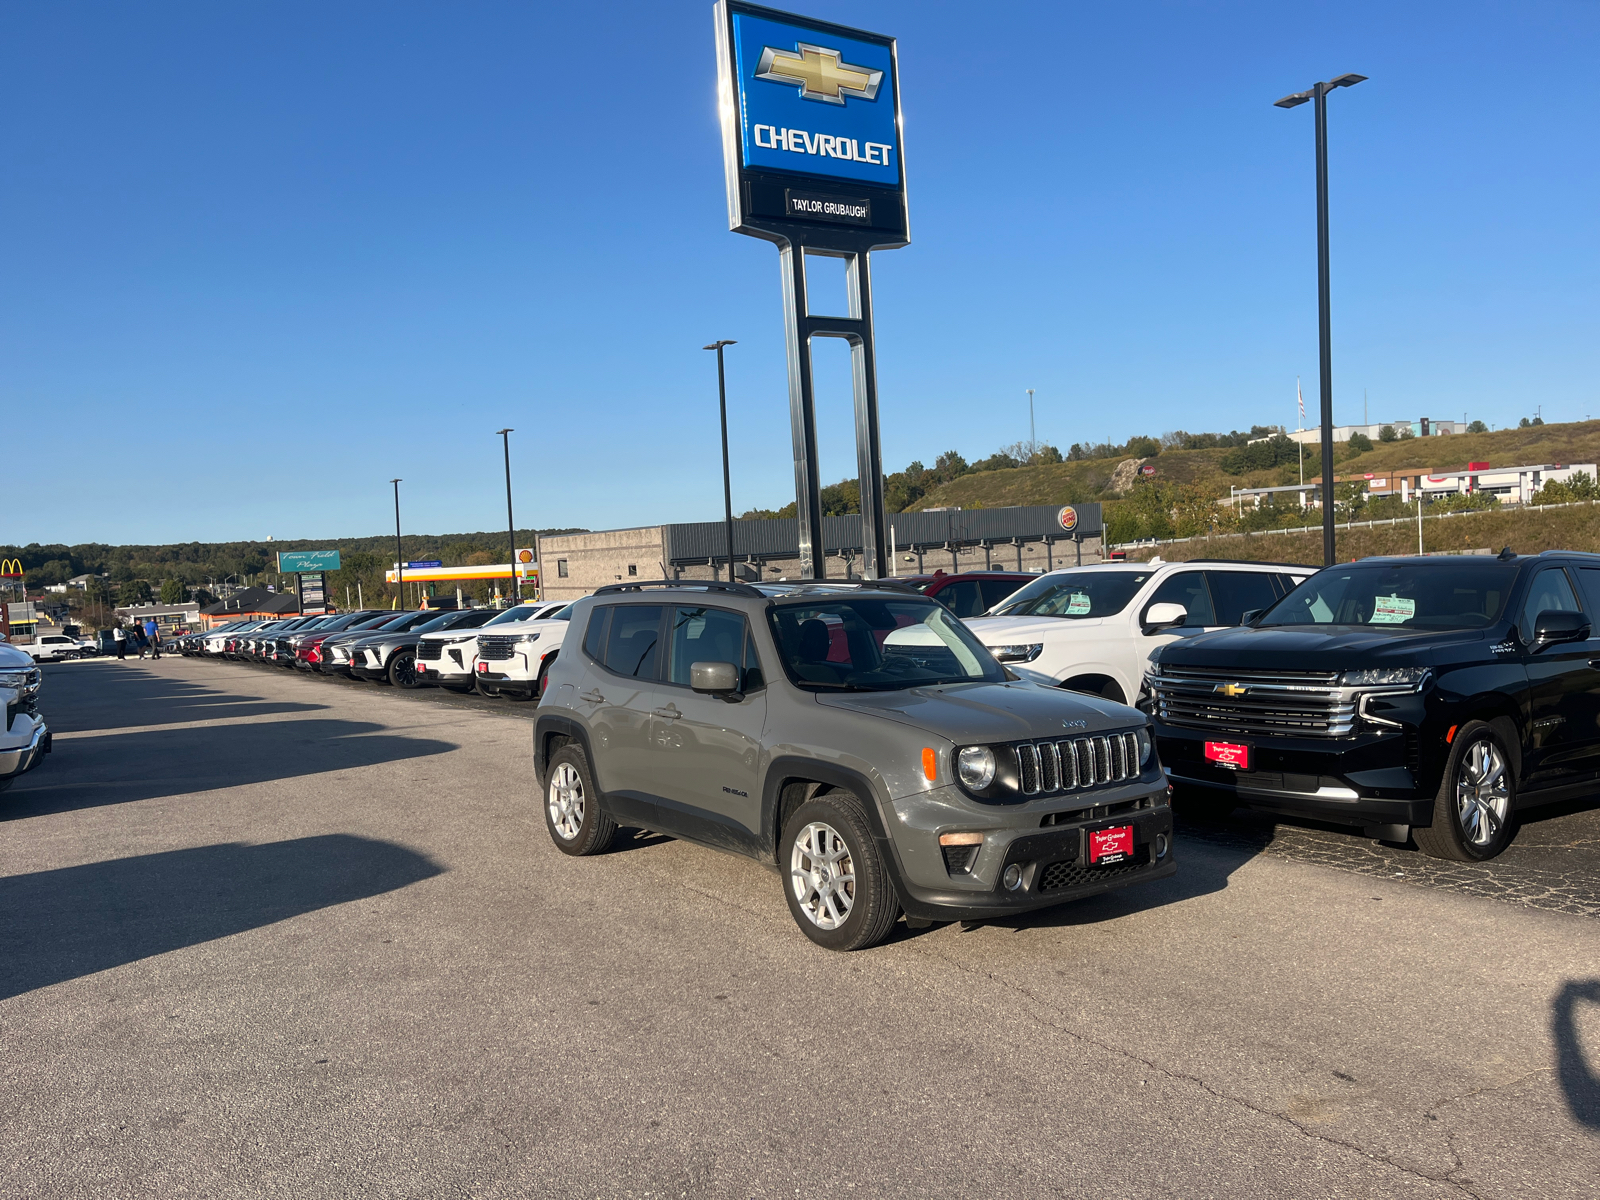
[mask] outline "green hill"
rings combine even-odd
[[[1152,479],[1203,491],[1209,499],[1227,499],[1230,487],[1264,487],[1297,482],[1297,463],[1233,475],[1223,469],[1230,450],[1220,448],[1200,450],[1168,450],[1144,459],[1094,459],[967,473],[929,492],[913,506],[917,509],[951,506],[967,508],[1116,501],[1128,492],[1137,472],[1126,463],[1154,466]],[[1437,471],[1461,469],[1474,460],[1509,466],[1549,463],[1600,462],[1600,420],[1375,443],[1372,450],[1352,455],[1344,444],[1336,447],[1336,474],[1341,476],[1416,467]],[[1319,449],[1308,445],[1305,455],[1305,478],[1320,475]]]

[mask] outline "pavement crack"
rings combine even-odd
[[[1120,1046],[1109,1043],[1066,1025],[1060,1009],[1036,995],[1032,990],[990,971],[983,971],[962,963],[932,947],[915,947],[919,952],[937,959],[958,970],[990,981],[1023,996],[1038,1008],[1058,1015],[1062,1020],[1043,1019],[1043,1023],[1083,1044],[1093,1046],[1142,1066],[1171,1080],[1189,1083],[1222,1102],[1288,1126],[1307,1139],[1346,1149],[1376,1163],[1420,1179],[1448,1186],[1475,1200],[1483,1200],[1483,1196],[1452,1176],[1464,1168],[1461,1159],[1446,1137],[1447,1146],[1456,1165],[1444,1175],[1431,1173],[1354,1142],[1314,1130],[1285,1113],[1265,1108],[1250,1101],[1221,1091],[1199,1076],[1169,1068]]]
[[[1436,1112],[1442,1107],[1476,1096],[1490,1094],[1514,1087],[1541,1074],[1552,1074],[1558,1069],[1554,1067],[1545,1067],[1532,1070],[1503,1083],[1474,1088],[1459,1094],[1439,1098],[1428,1105],[1428,1112]]]

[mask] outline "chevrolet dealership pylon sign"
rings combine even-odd
[[[869,252],[910,243],[895,39],[734,0],[721,0],[715,7],[720,110],[730,229],[776,243],[780,251],[802,578],[823,578],[822,523],[810,344],[814,336],[842,337],[852,348],[858,466],[863,527],[861,573],[869,579],[889,574],[871,310]],[[807,303],[806,260],[817,256],[845,260],[849,312],[843,315],[812,314]]]

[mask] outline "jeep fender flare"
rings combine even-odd
[[[886,811],[888,800],[866,775],[851,768],[793,755],[775,757],[768,763],[762,790],[761,829],[762,848],[769,853],[764,859],[783,870],[781,839],[782,831],[778,826],[784,784],[805,781],[849,792],[861,801],[897,896],[903,904],[908,895],[904,881],[905,876],[896,845],[888,833]]]

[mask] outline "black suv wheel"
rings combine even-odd
[[[1433,857],[1457,861],[1484,861],[1495,857],[1508,846],[1515,834],[1516,779],[1507,737],[1495,724],[1474,720],[1461,727],[1452,743],[1451,752],[1435,803],[1432,826],[1415,828],[1412,834],[1420,850]]]
[[[786,897],[793,919],[810,939],[828,949],[846,951],[866,948],[882,942],[899,916],[899,905],[859,800],[852,795],[837,791],[801,804],[786,823],[782,843],[788,859]]]

